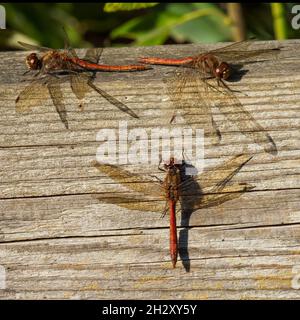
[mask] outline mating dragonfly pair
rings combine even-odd
[[[97,72],[123,72],[142,71],[150,69],[149,64],[178,66],[174,76],[168,78],[168,92],[177,109],[181,109],[187,99],[189,104],[196,107],[200,114],[208,116],[211,124],[211,133],[217,140],[221,140],[221,132],[213,117],[212,109],[215,104],[228,120],[236,124],[241,132],[263,147],[266,152],[273,154],[277,154],[277,148],[272,138],[244,107],[225,81],[229,79],[237,68],[241,66],[238,61],[248,62],[255,57],[266,58],[273,58],[280,52],[280,48],[253,50],[247,50],[252,42],[248,41],[238,42],[216,50],[190,57],[179,59],[143,58],[139,60],[142,64],[118,66],[99,64],[99,60],[102,53],[102,49],[88,49],[83,59],[78,58],[75,50],[71,48],[66,39],[66,48],[62,51],[27,44],[20,42],[23,47],[44,52],[40,58],[35,52],[27,56],[26,61],[29,70],[36,72],[32,83],[23,90],[16,99],[16,110],[22,112],[41,104],[49,93],[63,124],[68,128],[66,111],[60,86],[62,82],[68,80],[75,95],[80,102],[92,88],[108,101],[124,112],[135,118],[139,118],[137,114],[126,105],[92,83]],[[188,90],[191,86],[196,88],[197,97],[190,101]],[[211,84],[210,79],[216,80]]]
[[[26,60],[29,70],[37,72],[31,84],[20,93],[16,100],[16,111],[24,111],[40,104],[46,95],[50,95],[62,122],[68,129],[68,123],[60,84],[67,79],[70,83],[73,92],[80,101],[84,98],[88,91],[93,89],[108,101],[124,112],[135,118],[139,118],[137,114],[120,101],[93,84],[96,72],[117,72],[140,71],[151,69],[148,65],[168,65],[177,67],[174,75],[167,80],[168,93],[176,108],[180,109],[187,99],[189,94],[188,90],[191,86],[196,89],[197,99],[188,102],[198,109],[200,113],[207,115],[211,124],[211,134],[220,140],[222,134],[213,117],[212,109],[215,104],[229,121],[235,123],[241,132],[263,147],[265,151],[271,154],[277,154],[276,145],[271,137],[243,106],[226,82],[241,65],[239,61],[247,62],[256,57],[272,59],[279,53],[280,48],[255,50],[249,50],[252,41],[242,41],[205,53],[180,59],[169,59],[145,57],[139,59],[140,64],[118,66],[99,64],[99,60],[102,50],[96,49],[88,49],[83,59],[78,58],[76,52],[68,46],[62,51],[20,43],[26,48],[44,52],[40,58],[35,52],[27,56]],[[180,202],[182,211],[191,212],[204,207],[214,206],[239,196],[253,187],[246,184],[229,184],[230,179],[252,158],[246,155],[239,155],[217,167],[210,173],[204,173],[197,177],[183,177],[183,168],[185,164],[176,164],[174,158],[164,165],[163,169],[166,173],[165,180],[149,184],[150,177],[146,178],[138,174],[134,174],[112,165],[93,163],[98,170],[135,191],[142,193],[142,197],[138,198],[132,195],[119,197],[107,197],[96,196],[100,201],[119,205],[132,210],[170,212],[170,253],[173,266],[175,267],[178,253],[176,223],[176,205]],[[153,201],[140,203],[147,195],[168,200],[164,205],[161,201]]]

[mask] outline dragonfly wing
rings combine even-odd
[[[38,80],[36,80],[27,85],[24,90],[20,93],[16,99],[16,111],[19,112],[25,112],[31,110],[31,108],[38,106],[41,106],[48,97],[48,92],[46,84]]]
[[[214,194],[215,193],[204,193],[198,201],[194,201],[193,203],[192,210],[195,210],[210,207],[217,206],[225,202],[238,198],[244,193],[254,188],[255,187],[245,183],[246,184],[233,183],[235,184],[225,186],[222,191],[222,192]]]
[[[230,183],[232,179],[252,157],[245,155],[238,155],[216,167],[204,172],[198,177],[195,179],[190,178],[182,186],[182,192],[183,204],[186,209],[193,210],[218,205],[224,202],[238,197],[245,192],[250,190],[254,187],[252,185],[240,183]]]
[[[249,47],[253,44],[253,41],[251,40],[241,40],[243,41],[238,41],[222,47],[209,51],[209,53],[216,54],[230,52],[228,53],[239,51],[248,51]]]
[[[100,59],[102,52],[103,52],[103,48],[90,48],[88,49],[87,50],[85,56],[84,55],[83,59],[92,63],[98,63]]]
[[[137,114],[134,112],[128,107],[123,103],[110,95],[106,92],[93,84],[92,81],[88,81],[88,85],[97,92],[104,98],[113,105],[117,107],[117,108],[135,118],[139,118]]]
[[[253,156],[245,155],[241,154],[236,156],[213,168],[210,168],[202,173],[196,177],[188,177],[182,182],[181,186],[182,194],[187,195],[194,193],[199,193],[210,192],[214,189],[215,193],[216,192],[220,191],[240,170]]]
[[[196,119],[199,121],[203,121],[203,124],[207,123],[207,116],[210,122],[209,131],[214,143],[219,142],[221,135],[213,118],[211,103],[207,97],[208,88],[206,82],[201,79],[206,79],[207,74],[198,69],[187,66],[181,66],[176,68],[176,70],[173,76],[167,79],[167,86],[168,94],[175,107],[176,111],[182,110],[187,110],[183,117],[186,118],[189,123],[195,122],[195,114],[197,115]]]
[[[93,166],[106,175],[130,189],[134,191],[142,193],[145,195],[153,196],[157,196],[161,197],[163,194],[163,190],[161,186],[151,177],[147,177],[136,173],[133,173],[123,169],[119,166],[101,163],[94,161]]]
[[[251,45],[253,45],[253,41],[247,41],[242,41],[231,44],[224,47],[213,50],[209,52],[217,56],[219,59],[228,63],[234,63],[238,61],[245,61],[243,62],[251,61],[252,58],[257,57],[268,59],[277,59],[280,52],[280,48],[262,49],[252,50],[248,50]]]
[[[277,154],[277,148],[275,143],[272,138],[264,129],[244,107],[234,93],[227,88],[221,85],[219,85],[210,90],[208,98],[212,101],[214,101],[214,103],[226,117],[227,119],[238,127],[240,132],[249,137],[253,141],[258,144],[262,146],[266,152],[275,155]]]
[[[66,129],[68,129],[68,125],[67,116],[65,105],[63,101],[63,95],[61,90],[60,83],[59,81],[49,81],[48,83],[48,87],[50,95],[57,112],[58,112],[60,118],[64,125],[65,125]]]
[[[77,56],[75,49],[74,51],[74,47],[73,49],[70,44],[70,40],[66,31],[64,27],[63,26],[64,38],[64,44],[65,52],[71,57],[78,58],[78,54]]]
[[[45,47],[43,47],[39,46],[26,43],[19,41],[17,42],[23,47],[29,50],[44,51],[52,51],[53,49]]]
[[[252,157],[246,154],[242,154],[233,157],[230,159],[215,167],[205,171],[200,174],[196,179],[199,184],[204,191],[208,191],[214,188],[219,190],[225,185],[242,169],[244,165],[252,159]]]
[[[149,200],[141,196],[137,196],[130,194],[131,195],[122,194],[122,196],[107,196],[107,194],[96,194],[92,196],[92,197],[100,201],[101,202],[109,204],[113,204],[127,209],[134,210],[145,211],[158,212],[162,213],[165,209],[165,205],[164,201],[160,200]]]
[[[70,76],[70,80],[71,88],[74,94],[76,95],[77,99],[82,100],[85,96],[87,93],[87,92],[91,90],[90,86],[88,85],[89,77],[83,74],[75,74]]]
[[[80,73],[82,74],[71,75],[71,80],[70,78],[71,86],[73,92],[79,100],[82,100],[85,96],[91,89],[91,87],[88,83],[90,80],[91,82],[94,77],[95,76],[91,73],[84,73],[86,74]],[[98,63],[99,60],[102,52],[102,49],[97,49],[89,48],[91,49],[87,49],[86,53],[83,59],[92,63]]]

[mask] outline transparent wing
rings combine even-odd
[[[252,156],[245,154],[235,156],[221,164],[209,170],[205,171],[197,178],[197,182],[201,185],[204,191],[208,191],[214,189],[215,191],[223,188],[241,169],[245,164],[251,160]]]
[[[248,51],[249,47],[253,45],[253,41],[244,41],[237,42],[208,52],[215,55],[219,58],[219,59],[228,63],[235,63],[238,61],[245,61],[243,62],[251,61],[251,59],[255,57],[259,57],[265,59],[277,59],[280,52],[280,48],[265,49],[249,50]]]
[[[64,38],[64,44],[65,52],[67,52],[70,57],[78,58],[78,57],[75,50],[71,47],[70,42],[70,40],[66,31],[64,27],[63,26]]]
[[[89,73],[87,72],[83,74],[83,73],[71,75],[70,81],[72,90],[73,92],[79,100],[82,100],[89,91],[91,91],[91,87],[92,86],[88,85],[88,82],[93,80],[94,76],[93,73]],[[102,49],[87,49],[86,53],[83,59],[88,61],[92,63],[98,63],[99,60],[102,52]]]
[[[91,87],[88,84],[88,82],[90,78],[88,75],[82,74],[73,74],[75,75],[70,75],[70,80],[71,88],[73,92],[79,100],[82,100],[89,91],[91,91]]]
[[[88,83],[89,86],[97,92],[104,98],[113,105],[117,107],[117,108],[135,118],[139,118],[138,115],[123,103],[112,96],[110,95],[106,92],[93,84],[91,80],[89,80]]]
[[[214,144],[219,143],[221,136],[221,134],[214,120],[211,107],[211,101],[208,100],[207,94],[209,89],[207,83],[201,79],[206,79],[208,75],[200,70],[192,67],[188,65],[177,67],[172,77],[166,79],[167,88],[169,96],[175,107],[176,112],[182,112],[185,118],[189,124],[199,124],[203,127],[207,128],[206,134],[210,135]]]
[[[190,178],[182,183],[180,192],[181,202],[176,205],[184,210],[193,211],[202,208],[216,206],[227,201],[240,197],[245,192],[251,190],[253,186],[241,183],[234,183],[230,184],[230,181],[251,158],[246,155],[239,155],[210,170],[203,173],[196,179]],[[121,207],[133,210],[161,212],[165,212],[169,209],[164,198],[163,200],[163,189],[158,183],[154,183],[150,178],[146,180],[143,176],[126,171],[117,166],[97,163],[99,162],[94,162],[93,165],[101,172],[132,190],[143,194],[140,196],[122,193],[122,195],[110,194],[98,194],[92,197],[97,198],[100,202],[115,204]],[[155,197],[150,200],[146,197],[148,196]]]
[[[197,199],[199,200],[198,201],[194,201],[190,207],[191,207],[193,211],[199,209],[217,206],[228,201],[238,198],[243,194],[248,191],[249,191],[254,188],[254,187],[249,184],[243,184],[235,183],[231,185],[226,185],[222,190],[222,192],[216,193],[203,193],[201,197]]]
[[[19,44],[25,48],[29,50],[45,51],[52,51],[53,49],[45,47],[43,47],[39,46],[26,43],[19,41],[18,42]]]
[[[84,55],[83,59],[92,63],[98,63],[100,59],[102,52],[103,52],[103,48],[90,48],[88,49],[87,50],[85,56]]]
[[[253,157],[245,154],[241,154],[233,157],[221,164],[213,168],[207,169],[197,176],[193,177],[188,176],[184,181],[181,186],[184,193],[190,192],[190,186],[195,183],[200,184],[202,192],[205,191],[209,191],[214,188],[221,187],[232,179],[234,175],[238,173],[243,166]]]
[[[263,147],[265,151],[274,155],[278,152],[276,145],[271,137],[246,109],[242,105],[234,93],[221,81],[219,85],[216,78],[208,79],[207,75],[199,69],[191,67],[179,67],[175,77],[171,78],[167,83],[169,94],[174,103],[177,110],[188,107],[189,111],[185,117],[191,124],[197,120],[201,119],[205,115],[209,117],[210,125],[210,132],[213,139],[213,143],[218,143],[221,137],[221,133],[214,120],[212,112],[212,107],[217,106],[227,119],[238,127],[239,131],[245,135],[250,137],[254,142],[259,144]]]
[[[142,193],[145,195],[163,197],[163,190],[159,183],[158,183],[151,177],[145,176],[135,173],[130,172],[121,168],[121,167],[115,165],[105,164],[94,161],[92,165],[102,173],[108,176],[121,184],[134,191]]]
[[[166,201],[161,199],[155,199],[149,200],[142,196],[138,196],[130,194],[130,195],[123,194],[119,196],[120,195],[108,194],[96,194],[92,196],[92,197],[98,200],[103,203],[114,204],[121,207],[132,210],[146,211],[155,212],[159,212],[161,213],[168,209],[166,206]]]
[[[238,127],[239,131],[256,143],[262,146],[266,152],[274,155],[277,154],[277,148],[275,143],[272,138],[264,129],[255,119],[243,106],[235,94],[226,87],[216,84],[216,79],[212,79],[213,83],[210,87],[212,89],[208,91],[208,99],[214,103],[230,122],[234,124]]]
[[[250,190],[254,187],[245,183],[231,183],[231,180],[252,157],[248,155],[238,155],[226,161],[220,165],[203,172],[201,175],[195,178],[190,178],[183,183],[182,188],[182,205],[185,210],[194,210],[206,207],[215,206],[238,197],[245,192]]]
[[[45,83],[39,80],[35,80],[25,87],[25,89],[21,91],[21,92],[16,99],[16,103],[15,107],[17,112],[25,112],[30,110],[34,107],[39,106],[41,106],[48,97],[48,91],[47,87]]]
[[[48,83],[48,87],[50,95],[52,99],[53,103],[60,118],[64,125],[65,125],[66,129],[68,129],[67,112],[66,111],[65,105],[63,101],[63,97],[60,85],[60,82],[55,79],[52,82],[51,79]]]

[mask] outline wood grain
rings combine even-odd
[[[168,249],[168,216],[161,218],[159,213],[134,211],[99,202],[93,195],[129,192],[125,188],[92,167],[100,143],[96,138],[98,131],[103,128],[117,129],[120,121],[127,121],[128,129],[162,127],[167,125],[173,109],[165,87],[165,78],[173,71],[172,67],[156,67],[152,70],[134,73],[98,73],[95,84],[124,103],[139,115],[140,119],[132,119],[92,91],[85,99],[83,112],[78,109],[78,101],[67,84],[63,85],[69,128],[65,129],[50,99],[27,113],[15,113],[15,99],[26,84],[23,80],[25,52],[0,52],[0,112],[0,264],[6,269],[6,289],[0,289],[0,299],[248,299],[299,299],[300,292],[297,286],[300,267],[300,40],[281,41],[254,42],[253,47],[283,47],[277,61],[258,61],[245,67],[248,71],[240,81],[230,83],[231,87],[244,93],[238,96],[243,105],[272,137],[279,149],[276,157],[266,153],[262,148],[243,135],[216,110],[216,118],[222,132],[221,145],[213,145],[208,136],[205,142],[205,170],[211,170],[234,155],[248,153],[254,156],[233,178],[231,182],[252,184],[254,188],[239,197],[220,205],[199,210],[188,217],[178,215],[180,256],[176,269],[172,269]],[[220,46],[221,45],[174,45],[138,48],[104,49],[102,62],[113,64],[134,63],[139,56],[180,57]],[[122,166],[130,171],[159,175],[156,165],[130,164]],[[194,116],[189,125],[206,127],[206,122],[200,117]]]

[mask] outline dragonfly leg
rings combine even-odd
[[[166,172],[165,168],[161,168],[162,158],[161,154],[159,157],[160,160],[158,166],[158,170],[165,172]]]
[[[168,209],[167,205],[167,201],[165,204],[165,207],[161,215],[161,218],[164,218],[166,214]]]
[[[222,86],[231,92],[240,93],[247,96],[248,95],[238,90],[234,90],[229,87],[224,81],[223,79],[218,79],[217,82],[218,80],[218,84],[219,86],[221,82]]]
[[[163,183],[163,181],[161,179],[154,175],[150,175],[148,176],[152,177],[156,179],[161,183]]]
[[[23,76],[29,73],[31,70],[30,69],[28,70],[23,73]]]
[[[211,120],[212,126],[218,138],[218,140],[219,142],[222,138],[221,133],[218,127],[217,126],[217,125],[212,115],[211,116]]]
[[[40,70],[36,72],[33,76],[35,78],[42,73],[41,72]],[[25,72],[24,71],[23,76],[29,72],[32,70],[29,70]]]
[[[212,76],[208,77],[201,78],[202,81],[206,83],[207,87],[210,87],[211,89],[216,91],[222,94],[223,94],[225,93],[221,91],[218,87],[222,87],[219,84],[219,79],[217,79],[217,82],[218,85],[216,86],[213,85],[208,82],[207,80],[214,79],[216,79],[215,77],[210,77]]]
[[[47,73],[52,75],[56,76],[55,75],[72,74],[78,74],[78,71],[69,69],[61,69],[59,70],[55,70]]]
[[[176,117],[176,113],[174,110],[174,112],[169,123],[172,124],[174,120]]]

